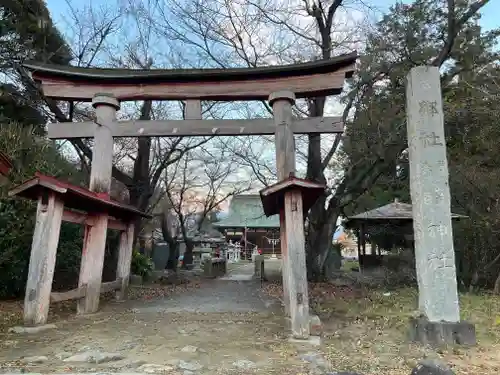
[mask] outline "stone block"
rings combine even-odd
[[[254,259],[254,267],[255,265],[254,271],[254,275],[256,279],[264,279],[264,255],[256,255]]]
[[[142,276],[138,275],[131,274],[130,277],[129,281],[130,285],[141,285],[143,283],[143,279]]]
[[[323,329],[322,323],[318,315],[314,314],[310,314],[309,322],[310,328],[310,334],[314,336],[321,336]]]
[[[411,375],[456,375],[445,363],[442,363],[441,361],[430,359],[423,360],[412,370]]]
[[[212,258],[206,260],[203,264],[203,273],[204,277],[209,278],[213,278],[220,277],[225,275],[227,271],[227,261],[223,258]]]
[[[56,329],[58,327],[54,324],[44,324],[46,325],[34,326],[17,326],[9,328],[8,332],[10,333],[27,334],[34,334],[42,332],[48,330],[52,329]]]
[[[475,326],[471,323],[463,321],[459,322],[432,322],[424,317],[412,317],[410,320],[410,340],[414,342],[418,342],[425,345],[438,346],[449,344],[455,344],[469,346],[476,345],[476,337]]]

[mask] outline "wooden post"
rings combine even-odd
[[[120,289],[116,292],[116,300],[122,300],[126,299],[129,282],[131,264],[133,247],[134,227],[133,223],[129,223],[127,229],[127,230],[121,232],[120,239],[119,252],[116,276],[117,280],[121,278],[122,283]]]
[[[276,158],[277,176],[279,181],[289,177],[290,173],[295,173],[295,147],[293,134],[290,128],[293,120],[292,115],[292,107],[295,102],[295,93],[283,91],[283,92],[272,93],[269,98],[269,102],[273,109],[273,115],[276,128],[275,136]],[[282,268],[285,314],[290,315],[289,264],[289,254],[287,250],[286,225],[285,215],[284,211],[280,213],[280,236],[282,259]]]
[[[93,154],[90,183],[90,190],[105,195],[109,196],[112,172],[113,142],[113,133],[116,122],[116,112],[120,107],[118,101],[110,95],[99,94],[94,97],[92,104],[95,109],[97,125],[95,129]],[[94,226],[86,226],[79,281],[79,286],[86,286],[86,297],[78,301],[77,310],[78,314],[91,313],[97,311],[99,304],[106,239],[108,224],[108,215],[100,214],[95,219]]]
[[[54,193],[50,193],[48,197],[46,195],[39,197],[38,202],[35,227],[32,244],[24,305],[24,323],[27,325],[39,325],[47,322],[52,284],[61,224],[64,204]]]
[[[292,334],[295,339],[308,339],[310,334],[309,317],[308,289],[306,265],[304,228],[302,196],[300,191],[291,191],[285,193],[285,210],[286,236],[289,260],[289,288],[290,310]]]

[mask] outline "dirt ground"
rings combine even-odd
[[[298,345],[288,342],[285,327],[285,321],[278,298],[281,293],[281,285],[270,282],[262,285],[257,281],[244,281],[243,275],[252,273],[251,264],[231,269],[234,279],[196,281],[176,287],[136,288],[131,292],[132,299],[124,303],[105,302],[98,314],[76,318],[70,305],[52,309],[51,322],[57,324],[57,328],[33,335],[8,333],[5,325],[0,337],[0,372],[25,372],[54,373],[83,372],[162,373],[187,375],[243,373],[264,374],[305,374],[320,375],[335,371],[355,371],[367,375],[408,375],[419,360],[426,358],[438,358],[451,365],[457,375],[476,374],[492,375],[500,373],[500,298],[489,296],[462,296],[461,304],[464,318],[475,323],[480,344],[474,348],[451,348],[436,350],[408,343],[406,335],[407,316],[412,313],[416,296],[415,290],[390,291],[356,289],[325,284],[310,284],[310,298],[324,325],[322,343],[320,347]],[[114,354],[122,359],[97,364],[86,362],[65,362],[67,356],[90,351]],[[2,308],[2,316],[7,316],[10,326],[19,323],[20,312],[20,303],[11,305],[11,311]],[[26,363],[26,357],[44,356],[42,363]]]
[[[33,335],[3,332],[0,337],[0,372],[10,372],[136,372],[175,373],[189,375],[191,371],[204,374],[222,374],[240,372],[263,373],[283,373],[285,368],[287,373],[295,374],[304,373],[309,364],[300,359],[298,350],[288,342],[285,334],[284,319],[278,301],[260,293],[260,281],[239,281],[243,275],[253,272],[253,265],[249,264],[239,269],[233,280],[206,280],[163,293],[149,288],[137,288],[131,293],[139,298],[123,303],[109,302],[103,305],[100,312],[90,316],[76,317],[70,307],[66,306],[59,315],[51,316],[51,323],[55,323],[58,328]],[[66,362],[60,358],[80,353],[92,351],[115,353],[124,358],[99,364],[84,362]],[[27,357],[46,356],[42,363],[24,363]]]

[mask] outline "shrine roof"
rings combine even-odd
[[[409,221],[413,220],[412,204],[403,203],[396,200],[393,202],[388,204],[347,218],[346,223],[351,226],[355,222],[361,222],[392,221]],[[452,213],[452,219],[460,219],[467,218],[467,216]]]
[[[156,83],[167,82],[192,82],[241,80],[245,81],[256,79],[313,74],[329,73],[352,65],[358,57],[357,52],[335,56],[327,60],[319,60],[310,62],[293,64],[251,68],[203,69],[131,69],[109,68],[90,68],[51,64],[29,61],[22,64],[24,68],[43,77],[58,77],[70,80],[95,81],[113,83],[139,83],[152,82]]]
[[[58,193],[64,201],[64,207],[91,213],[94,212],[107,212],[116,218],[137,216],[150,217],[150,215],[143,213],[132,206],[115,201],[110,199],[108,194],[93,192],[85,188],[70,184],[52,177],[36,172],[35,177],[28,180],[9,191],[9,196],[18,196],[36,201],[40,195],[45,191],[49,190]]]
[[[230,203],[228,216],[220,221],[213,224],[215,227],[222,228],[279,228],[279,215],[275,215],[268,217],[265,215],[261,200],[260,195],[252,195],[237,195],[233,197]]]

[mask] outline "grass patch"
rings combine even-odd
[[[353,270],[351,269],[359,269],[359,262],[356,260],[348,260],[346,259],[342,261],[341,271],[342,270],[348,272]]]
[[[498,351],[500,344],[500,297],[489,294],[473,295],[465,294],[460,296],[460,302],[462,319],[472,322],[476,325],[478,344],[476,348],[450,347],[435,350],[431,348],[409,343],[407,337],[408,320],[416,311],[418,304],[418,293],[416,289],[406,288],[389,292],[382,290],[351,290],[351,294],[344,290],[340,292],[337,287],[321,285],[329,291],[320,293],[316,285],[311,285],[311,302],[321,317],[325,328],[325,347],[327,355],[332,362],[337,364],[336,371],[358,371],[365,374],[407,375],[420,359],[428,357],[440,359],[448,363],[457,374],[480,374],[491,375],[500,373],[500,355]]]

